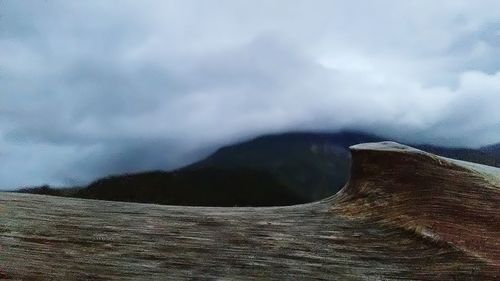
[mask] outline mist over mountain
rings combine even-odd
[[[297,1],[292,5],[285,0],[267,1],[121,1],[119,7],[112,1],[91,0],[82,2],[55,0],[30,2],[3,0],[0,7],[0,188],[45,184],[56,185],[85,185],[96,178],[112,174],[179,168],[208,155],[215,148],[262,135],[298,131],[318,131],[359,130],[402,140],[406,143],[426,143],[434,145],[475,148],[500,142],[500,114],[499,33],[500,3],[494,0],[474,1],[380,1],[369,3],[362,1]]]

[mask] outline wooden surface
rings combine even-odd
[[[220,280],[400,280],[494,280],[500,278],[500,211],[500,173],[498,169],[446,159],[392,143],[380,143],[353,147],[353,164],[351,180],[338,195],[316,203],[281,208],[216,208],[178,207],[75,199],[24,194],[0,193],[0,277],[24,280],[175,280],[191,279]]]

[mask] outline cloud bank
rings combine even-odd
[[[106,174],[178,167],[204,155],[216,146],[255,135],[292,130],[319,130],[358,129],[413,141],[452,145],[478,146],[500,141],[500,3],[496,1],[360,1],[119,1],[36,1],[28,3],[11,0],[2,0],[0,6],[0,188],[47,183],[61,185],[84,183]]]

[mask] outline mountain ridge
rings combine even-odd
[[[68,192],[51,188],[25,189],[25,193],[40,193],[44,194],[124,201],[134,201],[148,203],[197,205],[208,206],[219,206],[222,200],[214,194],[223,194],[227,199],[222,206],[237,206],[288,205],[315,201],[332,195],[339,191],[348,180],[351,161],[349,146],[366,142],[375,142],[386,140],[381,137],[354,131],[342,131],[334,133],[319,133],[295,132],[262,136],[219,148],[212,154],[197,162],[169,172],[160,171],[163,182],[155,179],[140,181],[133,178],[142,178],[151,173],[142,173],[112,176],[99,179],[85,187]],[[500,166],[500,145],[477,149],[463,148],[451,148],[428,145],[413,145],[413,146],[442,156],[494,166]],[[238,188],[247,193],[251,188],[247,182],[252,182],[256,188],[254,200],[248,201],[238,195]],[[184,178],[183,184],[176,184],[170,179],[176,174]],[[191,195],[183,191],[182,186],[197,186]],[[200,184],[196,177],[206,178],[205,184]],[[262,181],[252,180],[251,173]],[[228,187],[228,182],[232,183],[234,190]],[[129,184],[125,184],[122,179],[129,179]],[[216,171],[210,176],[209,170]],[[154,188],[150,186],[153,181]],[[209,193],[213,190],[213,196]]]

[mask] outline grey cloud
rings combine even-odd
[[[59,184],[84,183],[105,174],[178,167],[206,154],[217,146],[260,134],[290,130],[335,130],[345,128],[354,128],[420,142],[476,146],[500,141],[500,116],[496,108],[500,101],[500,74],[498,22],[500,8],[498,2],[442,1],[438,2],[364,1],[296,1],[293,6],[287,1],[120,1],[119,6],[113,1],[42,1],[29,4],[8,0],[0,5],[0,158],[0,187],[47,183]]]

